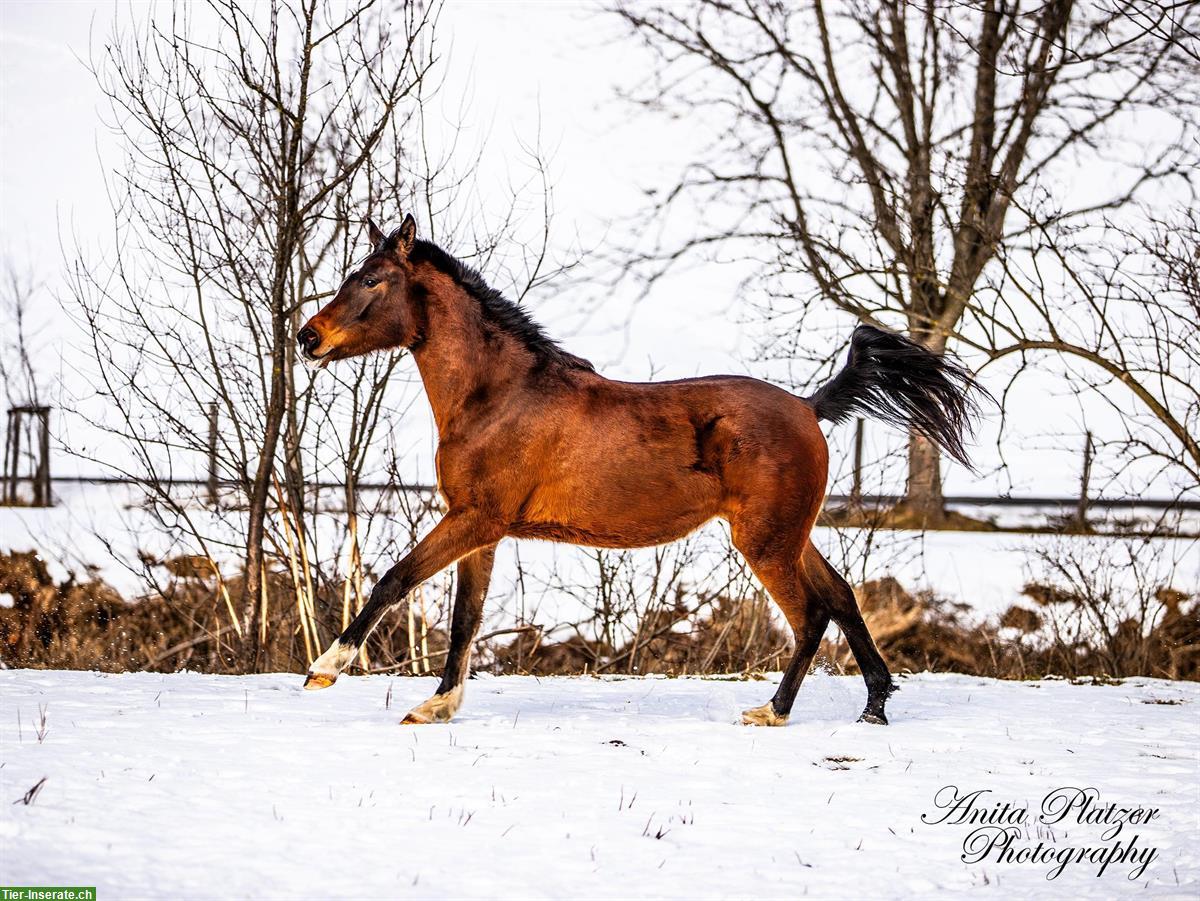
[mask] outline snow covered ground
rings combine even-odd
[[[102,675],[81,672],[3,671],[0,679],[0,884],[96,885],[102,899],[176,898],[721,897],[911,898],[979,894],[1007,898],[1196,897],[1200,882],[1200,750],[1200,685],[1139,679],[1116,685],[1074,685],[1060,681],[1006,683],[971,677],[926,674],[906,679],[890,706],[892,726],[855,724],[865,694],[859,679],[813,674],[802,688],[791,725],[770,731],[736,725],[738,710],[768,699],[774,682],[681,679],[479,678],[471,682],[459,720],[448,726],[400,727],[397,720],[434,687],[432,678],[345,677],[324,693],[303,693],[298,676]],[[997,860],[998,848],[973,863],[972,827],[947,814],[948,786],[977,795],[976,809],[1029,809],[1008,850],[1073,855],[1052,880],[1060,860]],[[1145,824],[1079,822],[1078,807],[1056,823],[1037,822],[1043,798],[1063,788],[1095,788],[1099,804],[1158,810]],[[1074,858],[1085,848],[1093,857],[1132,844],[1135,856],[1108,864]],[[45,777],[31,804],[20,800]]]

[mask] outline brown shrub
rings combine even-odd
[[[578,635],[556,642],[545,642],[541,630],[531,630],[520,634],[516,639],[492,650],[492,671],[497,674],[514,673],[533,675],[553,675],[591,673],[597,672],[612,655],[612,648],[600,641],[590,640]]]
[[[757,592],[748,598],[737,599],[722,595],[714,599],[705,615],[681,620],[678,613],[672,618],[664,612],[658,619],[644,623],[638,633],[616,656],[613,662],[629,673],[696,674],[775,670],[786,666],[791,640],[790,630],[781,629],[772,614],[772,603],[764,593]]]
[[[760,592],[742,601],[723,596],[702,604],[707,614],[696,615],[679,600],[671,607],[660,608],[646,615],[629,641],[616,650],[605,642],[576,635],[559,642],[546,642],[541,632],[524,633],[512,642],[491,650],[493,673],[524,673],[538,675],[593,673],[662,674],[672,675],[746,672],[778,669],[786,665],[791,635],[774,622],[767,597]]]
[[[1094,596],[1048,585],[1030,584],[1025,593],[1044,608],[1044,614],[1014,606],[996,621],[979,623],[965,616],[967,608],[924,592],[910,593],[892,578],[863,583],[856,591],[866,621],[892,671],[953,671],[1000,678],[1149,676],[1182,679],[1200,679],[1200,598],[1167,588],[1157,590],[1155,610],[1107,622]],[[42,558],[31,552],[0,556],[0,592],[14,597],[13,607],[0,607],[0,661],[11,667],[174,671],[185,667],[202,672],[238,672],[236,637],[216,581],[202,578],[204,565],[192,560],[157,594],[128,603],[97,579],[53,581]],[[759,591],[743,599],[721,596],[687,605],[682,595],[672,604],[644,616],[633,638],[619,648],[578,635],[562,641],[546,641],[541,631],[528,627],[508,644],[489,643],[481,656],[495,673],[565,674],[588,673],[746,673],[785,668],[792,652],[789,632],[779,621],[768,598]],[[419,635],[408,636],[406,617],[392,616],[371,636],[367,649],[373,668],[402,673],[440,671],[447,644],[446,632],[429,625],[424,636],[428,656],[421,656]],[[289,576],[282,571],[268,571],[269,635],[266,670],[303,672],[308,663]],[[316,607],[321,642],[326,644],[341,630],[342,585],[318,592]],[[839,672],[856,672],[852,654],[841,637],[823,641],[818,657]],[[224,585],[233,598],[240,594],[240,578]],[[419,658],[414,669],[409,653],[414,647]],[[1075,629],[1061,627],[1072,616]]]
[[[990,656],[980,644],[976,631],[963,623],[962,616],[967,607],[942,600],[927,592],[909,593],[892,577],[864,583],[855,590],[865,620],[881,651],[894,671],[951,671],[977,673],[986,667]],[[836,641],[824,640],[821,653],[839,670],[857,672],[849,647],[842,638]]]
[[[44,562],[35,552],[0,554],[0,592],[13,595],[13,607],[0,607],[0,660],[8,667],[90,669],[112,672],[136,670],[172,671],[187,668],[203,672],[226,673],[239,671],[238,637],[207,558],[188,558],[177,565],[162,564],[172,577],[157,593],[129,602],[100,580],[79,581],[73,576],[57,584],[51,577]],[[265,671],[304,672],[309,662],[295,606],[293,585],[285,572],[268,570],[267,587],[270,614]],[[368,642],[367,653],[374,664],[408,660],[410,647],[421,648],[420,634],[409,645],[406,621],[381,626]],[[319,634],[326,645],[340,630],[342,587],[336,584],[317,598]],[[446,649],[445,631],[427,627],[424,637],[429,660],[418,660],[418,671],[437,670]],[[223,587],[234,599],[241,594],[241,577],[228,580]]]
[[[1000,628],[1012,628],[1024,633],[1034,633],[1042,626],[1042,620],[1036,612],[1023,607],[1013,605],[1008,608],[999,621]]]
[[[73,577],[56,584],[48,573],[45,562],[33,551],[0,556],[0,593],[12,594],[14,606],[0,609],[0,655],[7,666],[45,668],[85,668],[116,672],[143,668],[150,656],[181,629],[183,624],[177,608],[160,599],[137,605],[127,604],[113,589],[97,580],[78,581]]]
[[[1171,589],[1160,589],[1157,594],[1163,614],[1155,620],[1155,611],[1147,611],[1145,620],[1129,617],[1105,623],[1089,600],[1057,586],[1029,585],[1024,592],[1043,607],[1054,605],[1076,617],[1083,627],[1072,630],[1051,629],[1048,634],[1036,634],[1045,622],[1035,611],[1013,606],[997,621],[980,623],[965,619],[966,606],[951,603],[924,592],[910,594],[892,578],[864,583],[856,592],[868,626],[893,671],[952,671],[984,676],[1021,679],[1053,675],[1100,678],[1147,676],[1174,679],[1200,679],[1200,599]],[[821,652],[837,671],[858,672],[844,639],[823,642]]]

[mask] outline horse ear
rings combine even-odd
[[[416,239],[416,224],[412,215],[408,213],[393,238],[397,254],[406,259],[411,251]]]
[[[379,228],[372,219],[368,218],[366,222],[368,229],[368,239],[374,249],[379,249],[381,245],[386,239],[386,235]]]

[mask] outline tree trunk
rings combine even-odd
[[[930,440],[918,434],[910,434],[908,454],[909,469],[905,498],[901,505],[906,520],[911,518],[913,525],[920,528],[934,527],[942,523],[945,515],[940,466],[940,451]]]
[[[260,672],[270,659],[269,648],[272,636],[269,629],[269,611],[265,609],[263,594],[270,586],[263,584],[265,565],[264,545],[267,507],[277,464],[277,449],[286,413],[293,400],[289,395],[287,370],[290,365],[291,346],[288,340],[287,291],[290,264],[299,243],[299,228],[281,212],[275,266],[275,277],[270,300],[272,338],[270,388],[258,465],[250,494],[242,604],[246,626],[243,648],[243,663],[248,672]]]
[[[940,450],[932,441],[912,431],[909,436],[908,455],[908,474],[904,499],[894,512],[895,525],[899,527],[920,528],[936,528],[943,524],[945,517],[940,461]],[[908,336],[935,354],[941,355],[945,353],[946,336],[930,332],[918,319],[910,319]],[[940,295],[929,297],[919,292],[917,296],[925,297],[923,315],[933,319],[944,306],[945,298]],[[921,286],[914,284],[914,290]]]
[[[277,360],[272,372],[272,383],[265,431],[259,462],[250,497],[243,590],[241,599],[246,627],[243,638],[243,662],[248,672],[260,672],[269,659],[269,645],[272,637],[264,614],[269,620],[269,611],[263,610],[263,580],[265,564],[264,545],[266,512],[273,475],[280,428],[286,408],[286,401],[281,368]],[[272,354],[277,358],[281,354],[277,351]]]

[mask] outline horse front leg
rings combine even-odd
[[[337,640],[310,666],[304,685],[309,691],[331,686],[342,671],[355,658],[359,649],[386,613],[400,604],[409,593],[424,581],[473,551],[496,544],[503,532],[503,528],[478,512],[470,510],[457,511],[451,510],[401,561],[391,568],[375,586],[367,604]]]
[[[410,711],[401,724],[424,724],[449,721],[461,705],[465,682],[470,670],[470,660],[474,639],[481,623],[484,604],[493,566],[496,546],[492,545],[467,555],[458,562],[456,593],[452,616],[449,647],[441,683],[434,695]]]

